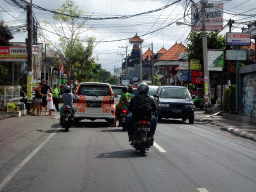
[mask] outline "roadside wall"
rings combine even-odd
[[[251,117],[256,117],[256,64],[252,64],[254,65],[250,65],[242,67],[241,67],[239,71],[240,77],[240,83],[241,87],[240,88],[240,103],[242,116],[243,115]]]

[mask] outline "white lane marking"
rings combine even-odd
[[[18,171],[22,169],[26,164],[27,163],[33,158],[46,143],[57,133],[53,133],[51,134],[47,137],[45,141],[44,141],[31,153],[19,164],[18,165],[17,167],[13,169],[11,173],[6,177],[5,178],[0,184],[0,191],[4,188],[9,181],[16,175]]]
[[[196,189],[200,192],[209,192],[207,189],[203,188],[198,188]]]
[[[154,146],[161,152],[166,152],[162,147],[155,142],[154,141]]]

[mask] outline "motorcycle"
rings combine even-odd
[[[127,127],[126,122],[125,122],[128,110],[125,108],[123,110],[122,108],[121,114],[119,120],[119,124],[123,129],[123,131],[127,131]]]
[[[138,121],[134,124],[135,132],[133,136],[133,141],[131,142],[131,146],[133,146],[136,150],[140,150],[141,155],[144,156],[145,156],[146,152],[146,150],[150,150],[148,149],[153,145],[153,141],[152,137],[150,140],[148,137],[148,133],[150,132],[151,126],[150,120],[148,118],[144,118]]]
[[[70,127],[71,127],[73,122],[72,115],[72,108],[68,105],[66,105],[63,107],[62,116],[60,120],[60,123],[63,128],[65,128],[65,131],[68,132]]]

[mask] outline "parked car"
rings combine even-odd
[[[113,91],[115,99],[115,104],[118,104],[121,96],[123,92],[122,93],[122,88],[125,86],[121,86],[113,85],[111,87]]]
[[[155,99],[156,97],[157,109],[156,115],[158,119],[158,121],[161,121],[161,118],[180,118],[184,121],[188,120],[189,118],[189,123],[192,124],[194,123],[194,114],[195,106],[190,94],[187,88],[186,87],[178,86],[160,86],[157,91],[156,95],[154,95]]]
[[[115,103],[114,94],[111,86],[107,83],[85,82],[81,82],[83,83],[80,83],[76,93],[75,92],[75,97],[76,101],[74,104],[76,111],[74,119],[75,123],[79,122],[81,120],[86,119],[93,120],[100,119],[104,119],[110,123],[108,124],[113,124],[114,122]]]

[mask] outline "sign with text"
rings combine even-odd
[[[226,50],[226,60],[235,60],[239,61],[246,60],[246,50]]]
[[[223,26],[223,3],[206,3],[205,6],[205,27],[206,31],[211,31],[222,30]],[[201,6],[200,2],[195,4],[192,4],[191,11],[192,16],[191,17],[191,22],[193,26],[191,27],[192,31],[201,31],[202,29],[201,7]]]
[[[200,60],[198,59],[191,59],[190,62],[190,69],[193,70],[200,70]]]
[[[229,46],[250,46],[251,40],[251,36],[250,34],[240,33],[226,33],[226,45]]]
[[[224,50],[208,50],[208,70],[211,71],[222,71],[222,69],[224,65]]]

